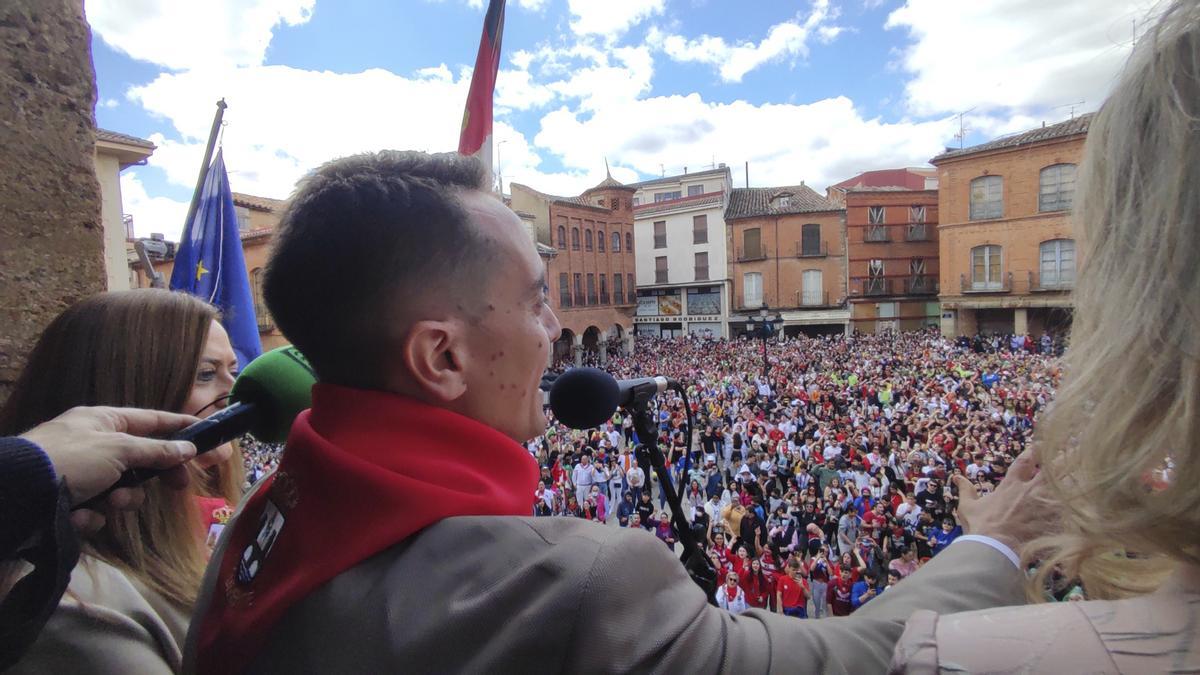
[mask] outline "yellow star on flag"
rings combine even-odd
[[[203,265],[202,261],[197,263],[196,276],[196,281],[199,282],[203,274],[210,273]]]

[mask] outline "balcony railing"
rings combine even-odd
[[[801,258],[815,258],[828,257],[828,242],[820,242],[816,247],[810,246],[805,248],[801,240],[796,243],[796,257]]]
[[[1074,282],[1073,278],[1064,279],[1059,274],[1057,279],[1052,278],[1048,283],[1038,272],[1030,271],[1028,274],[1028,285],[1032,292],[1065,292],[1073,290]]]
[[[797,302],[798,306],[806,308],[819,307],[826,307],[830,306],[829,299],[829,291],[817,293],[807,293],[802,290],[797,290]]]
[[[1000,281],[974,281],[964,274],[960,276],[960,289],[962,293],[1009,293],[1013,291],[1013,273],[1009,272],[1002,275]]]
[[[667,242],[665,234],[661,236],[657,235],[654,236],[654,249],[662,249],[667,248]]]
[[[891,241],[890,235],[886,226],[882,225],[872,225],[867,226],[864,231],[864,241],[868,243],[885,243]]]
[[[610,304],[609,295],[605,290],[605,292],[601,292],[600,297],[600,304],[605,305]]]
[[[560,296],[560,307],[565,308],[571,308],[573,305],[573,301],[571,295],[567,295],[563,296]]]
[[[636,291],[634,288],[630,288],[627,295],[627,304],[637,304],[637,300]]]
[[[750,299],[749,304],[746,300],[744,296],[738,294],[735,305],[736,309],[744,311],[751,310],[758,310],[763,304],[764,300],[761,296]]]
[[[917,276],[904,279],[904,293],[907,295],[936,295],[938,292],[938,280],[931,276]]]
[[[736,252],[737,256],[736,258],[738,262],[747,262],[763,260],[767,258],[765,248],[760,246],[757,250],[743,250],[742,248],[738,248]]]
[[[706,265],[705,267],[695,267],[695,280],[698,281],[705,280],[709,280],[709,269]]]
[[[864,295],[869,296],[881,296],[892,295],[893,289],[892,279],[888,279],[881,277],[867,278],[863,281],[864,289]]]
[[[911,223],[906,227],[905,241],[913,242],[930,241],[930,229],[927,223]]]
[[[668,270],[656,270],[655,275],[655,283],[659,284],[663,284],[668,283]]]

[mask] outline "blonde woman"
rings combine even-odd
[[[1037,433],[1042,477],[1061,501],[1062,531],[1032,542],[1024,551],[1026,561],[1040,561],[1038,574],[1031,580],[1031,598],[1038,600],[1082,582],[1088,600],[939,616],[925,611],[914,613],[894,654],[892,672],[972,672],[1135,673],[1200,672],[1200,264],[1200,3],[1173,2],[1153,30],[1142,37],[1114,93],[1092,121],[1085,152],[1075,221],[1084,254],[1074,297],[1076,311],[1063,386]]]
[[[240,459],[226,446],[202,457],[207,469],[194,470],[190,490],[172,490],[156,480],[145,484],[145,500],[136,511],[108,512],[104,528],[84,538],[81,557],[59,606],[22,660],[9,673],[170,673],[181,669],[181,648],[208,554],[197,497],[218,497],[237,502],[244,473]],[[192,296],[160,290],[142,289],[99,294],[78,302],[58,316],[42,334],[6,404],[0,410],[0,435],[18,434],[73,407],[97,405],[138,407],[207,416],[223,407],[239,365],[213,307]]]

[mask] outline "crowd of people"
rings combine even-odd
[[[958,498],[952,477],[963,475],[980,494],[992,491],[1024,448],[1040,412],[1053,397],[1059,381],[1058,339],[994,336],[948,340],[932,329],[920,332],[790,339],[768,345],[768,371],[764,377],[761,342],[747,339],[653,338],[638,336],[633,355],[608,357],[605,369],[620,379],[664,374],[685,384],[688,399],[670,393],[657,399],[658,440],[672,484],[679,486],[686,518],[721,573],[716,602],[734,612],[757,607],[797,616],[846,616],[916,570],[962,534],[955,514]],[[534,514],[582,517],[622,527],[645,527],[674,549],[677,537],[653,469],[637,464],[632,419],[620,411],[602,428],[576,432],[550,420],[545,437],[528,444],[543,473],[534,498]],[[688,405],[695,421],[694,438],[686,438]]]

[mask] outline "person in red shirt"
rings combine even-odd
[[[786,574],[779,577],[776,583],[776,603],[777,611],[786,615],[801,618],[807,618],[807,602],[810,595],[808,584],[801,574],[801,562],[794,557],[786,567]]]
[[[833,616],[849,616],[853,610],[851,597],[854,584],[865,571],[866,567],[856,549],[852,556],[850,552],[842,555],[839,565],[834,568],[830,582],[830,598],[831,612]]]
[[[745,594],[747,604],[753,608],[767,608],[769,600],[772,594],[773,584],[764,573],[761,562],[758,558],[751,558],[748,566],[744,568],[739,577],[739,583]]]

